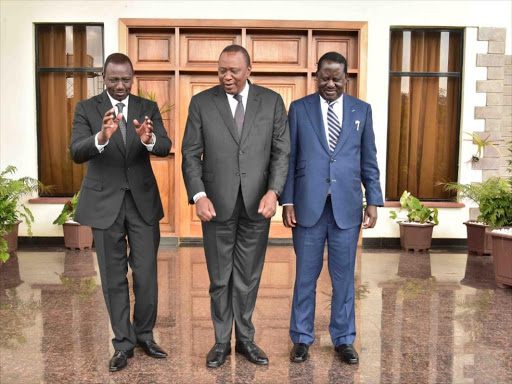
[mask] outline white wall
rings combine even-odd
[[[368,43],[368,74],[367,101],[372,104],[378,150],[378,160],[382,174],[383,190],[385,181],[389,52],[389,26],[506,27],[509,38],[506,43],[506,53],[511,55],[511,43],[510,39],[512,6],[510,1],[289,1],[76,1],[27,1],[1,0],[0,5],[0,117],[0,170],[7,165],[17,165],[20,175],[37,176],[37,159],[34,28],[32,23],[43,22],[103,22],[104,26],[106,55],[118,50],[118,18],[252,19],[368,21],[369,28]],[[434,231],[434,236],[461,238],[465,237],[464,227],[460,223],[468,217],[467,209],[443,209],[440,214],[442,224]],[[53,205],[31,205],[36,217],[34,236],[61,236],[61,229],[50,224],[62,207]],[[474,105],[485,105],[485,100],[478,95],[474,95],[476,78],[482,78],[480,69],[474,73],[467,73],[470,67],[466,67],[463,110],[464,124],[478,125],[480,122],[469,122]],[[378,227],[365,235],[371,237],[398,237],[398,227],[387,218],[389,209],[381,209]],[[466,65],[474,66],[476,59],[474,52],[481,52],[482,43],[473,38],[466,40],[466,49],[474,54],[467,56]],[[478,179],[478,175],[462,166],[461,180]],[[22,236],[26,233],[23,225],[20,229]],[[460,154],[467,152],[465,144]]]

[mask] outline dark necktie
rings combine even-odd
[[[329,147],[332,152],[334,152],[341,130],[341,125],[337,116],[334,111],[333,106],[335,102],[330,102],[328,105],[327,117],[329,137],[328,136]]]
[[[234,120],[236,128],[237,128],[238,136],[240,139],[241,137],[244,120],[244,107],[242,101],[242,96],[239,94],[233,96],[234,99],[237,100],[238,104],[237,104],[234,116]]]
[[[123,116],[123,117],[119,122],[118,126],[121,132],[123,140],[123,142],[125,145],[126,147],[126,121],[124,115]],[[119,103],[115,105],[118,107],[118,114],[122,113],[125,105],[123,103]]]

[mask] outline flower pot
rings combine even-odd
[[[10,232],[6,232],[1,236],[6,239],[8,248],[6,253],[10,253],[16,251],[18,247],[18,235],[19,225],[22,221],[18,221],[18,222],[14,224],[13,228]]]
[[[406,250],[413,250],[416,252],[422,250],[426,251],[431,248],[431,243],[434,224],[430,223],[418,224],[406,222],[399,222],[400,230],[400,237],[401,247]]]
[[[512,235],[498,232],[491,232],[490,234],[492,239],[493,247],[492,253],[495,277],[496,282],[498,287],[503,288],[506,286],[512,286]]]
[[[475,253],[480,256],[485,255],[483,254],[490,255],[492,252],[493,243],[492,240],[491,233],[493,229],[502,228],[509,228],[507,227],[493,227],[483,223],[477,223],[468,221],[463,223],[467,226],[467,242],[468,252]]]
[[[64,239],[66,247],[72,249],[78,249],[82,250],[86,248],[91,248],[93,240],[92,231],[90,227],[84,226],[78,223],[74,222],[67,222],[63,224]]]

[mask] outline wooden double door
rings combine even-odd
[[[181,143],[187,118],[190,99],[193,95],[218,84],[217,65],[219,54],[226,45],[239,44],[248,49],[252,62],[252,71],[250,79],[253,83],[272,89],[281,95],[288,110],[290,102],[316,91],[315,72],[318,59],[325,52],[334,50],[343,54],[348,60],[349,83],[346,92],[354,96],[364,98],[366,71],[361,71],[366,55],[366,31],[366,23],[265,21],[249,20],[208,20],[120,19],[120,51],[128,54],[134,64],[135,74],[134,90],[141,89],[146,96],[153,95],[160,106],[173,106],[170,110],[162,114],[164,124],[173,143],[173,148],[167,158],[152,157],[152,166],[158,182],[165,213],[160,225],[163,236],[186,238],[198,238],[202,236],[200,221],[195,214],[195,207],[189,205],[181,173]],[[282,225],[280,208],[271,223],[270,236],[274,238],[291,238],[291,232]]]

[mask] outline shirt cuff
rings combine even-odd
[[[282,204],[282,206],[292,206],[295,204],[291,203],[284,203],[286,204]]]
[[[198,203],[197,202],[200,198],[205,197],[207,196],[205,192],[203,190],[202,192],[198,192],[197,194],[193,196],[193,199],[194,203]]]
[[[141,138],[142,145],[146,146],[146,147],[149,152],[151,152],[153,148],[156,143],[156,136],[153,132],[152,134],[152,142],[149,144],[144,143]]]
[[[101,153],[104,149],[104,148],[109,142],[109,140],[107,140],[107,142],[105,144],[101,145],[98,143],[98,135],[101,133],[99,133],[95,135],[95,145],[99,152]]]

